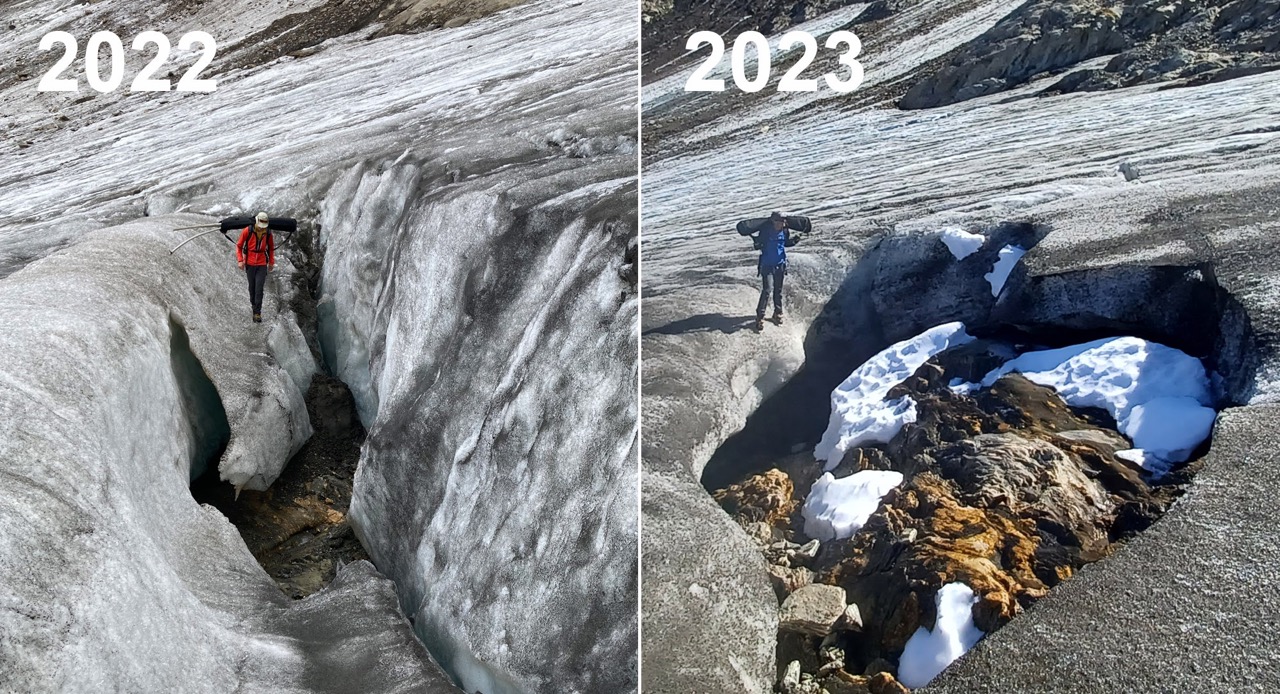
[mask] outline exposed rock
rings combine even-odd
[[[868,686],[870,678],[856,675],[852,675],[840,669],[822,680],[822,686],[831,694],[869,694]]]
[[[791,553],[791,560],[793,563],[803,563],[811,561],[817,556],[820,545],[820,540],[813,539]]]
[[[1096,3],[1064,3],[1059,0],[1037,0],[1024,6],[953,56],[952,61],[936,73],[914,85],[901,100],[900,107],[907,109],[926,108],[950,104],[1006,90],[1038,74],[1065,67],[1101,55],[1121,50],[1129,45],[1129,40],[1120,29],[1118,14],[1098,8]]]
[[[767,569],[770,578],[778,595],[780,601],[784,600],[791,594],[800,589],[813,583],[814,572],[809,569],[801,567],[795,568],[785,567],[774,564],[769,564]]]
[[[887,672],[882,672],[871,677],[869,681],[868,687],[871,694],[909,694],[910,690],[895,679],[893,675]]]
[[[794,511],[797,503],[793,498],[794,489],[791,479],[781,470],[773,469],[716,493],[714,497],[731,516],[744,523],[751,522],[762,522],[772,525],[785,524]]]
[[[1002,507],[1018,516],[1036,519],[1040,526],[1071,534],[1070,543],[1094,558],[1101,556],[1109,543],[1107,527],[1114,517],[1115,507],[1104,487],[1086,474],[1086,469],[1065,452],[1046,442],[1027,439],[1013,434],[985,434],[941,448],[937,455],[942,473],[959,487],[958,499],[968,505],[987,508]]]
[[[1276,36],[1280,34],[1280,4],[1273,0],[1212,0],[1203,3],[1186,0],[1140,0],[1112,9],[1091,0],[1037,0],[1022,7],[980,37],[953,54],[947,65],[913,85],[899,104],[906,109],[940,106],[1002,91],[1093,58],[1117,53],[1104,67],[1073,71],[1045,90],[1047,94],[1106,89],[1194,77],[1198,82],[1239,76],[1242,71],[1257,71],[1280,68]]]
[[[779,537],[776,529],[765,522],[752,522],[747,523],[743,526],[744,530],[749,537],[757,542],[762,548],[766,548],[777,542]]]
[[[837,628],[848,631],[861,631],[863,625],[860,610],[856,604],[849,604],[845,609],[844,613],[837,624]]]
[[[854,538],[829,544],[819,552],[784,518],[773,521],[798,541],[781,540],[764,549],[778,596],[786,596],[780,615],[780,630],[834,639],[831,648],[840,652],[840,668],[883,676],[866,684],[874,691],[899,691],[893,663],[917,628],[934,626],[935,592],[948,582],[962,581],[978,596],[973,611],[974,623],[986,633],[997,630],[1081,566],[1109,555],[1113,541],[1147,525],[1167,507],[1176,491],[1150,487],[1139,471],[1114,453],[1131,445],[1107,426],[1115,426],[1106,413],[1072,409],[1055,393],[1015,373],[1004,376],[989,388],[967,396],[954,393],[945,385],[960,374],[967,380],[980,379],[973,371],[991,367],[992,359],[983,352],[1003,352],[1008,348],[980,341],[938,357],[889,393],[889,397],[910,396],[916,403],[918,419],[882,448],[854,449],[841,465],[901,471],[907,478]],[[812,644],[788,635],[780,648],[821,681],[829,679],[833,659],[814,652]],[[760,486],[761,475],[733,488],[737,498],[758,498],[740,491]],[[797,586],[815,578],[792,567],[806,559],[817,573],[814,585]]]
[[[1055,437],[1069,445],[1079,444],[1096,447],[1099,451],[1112,453],[1129,448],[1131,444],[1118,433],[1099,429],[1090,429],[1088,430],[1075,430],[1056,432]]]
[[[846,606],[844,589],[836,586],[817,584],[801,587],[793,593],[784,601],[779,614],[779,628],[783,630],[808,634],[816,636],[827,636],[844,614]]]
[[[788,665],[780,682],[781,687],[784,692],[789,692],[794,690],[800,685],[801,665],[799,661],[791,661]]]
[[[870,663],[864,668],[863,673],[867,678],[872,677],[881,673],[891,673],[895,670],[895,666],[888,661],[882,658],[877,658]]]

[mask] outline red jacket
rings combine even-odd
[[[260,235],[255,234],[252,227],[246,227],[241,234],[236,247],[236,254],[238,262],[254,266],[275,265],[274,252],[274,239],[269,230]]]

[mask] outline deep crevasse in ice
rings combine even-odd
[[[305,601],[291,602],[258,565],[231,524],[213,508],[196,503],[187,488],[193,468],[218,449],[220,436],[231,437],[226,457],[252,452],[231,462],[270,476],[310,434],[301,392],[310,376],[296,383],[285,364],[304,365],[311,358],[292,313],[276,311],[276,291],[268,296],[268,322],[256,325],[244,319],[243,278],[235,269],[226,242],[213,236],[170,256],[174,227],[201,220],[190,215],[150,219],[99,232],[0,281],[0,323],[4,326],[0,365],[0,510],[0,691],[64,691],[420,691],[434,676],[434,692],[450,691],[447,682],[419,651],[396,610],[392,587],[365,563],[346,566],[328,589]],[[381,655],[382,668],[355,668],[332,657],[335,652]],[[230,431],[217,430],[221,414]]]

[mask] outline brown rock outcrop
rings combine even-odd
[[[787,525],[799,503],[793,498],[794,487],[790,478],[782,470],[772,469],[715,493],[714,498],[729,514],[741,523],[763,522],[772,526]]]

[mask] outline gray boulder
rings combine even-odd
[[[780,609],[779,616],[779,628],[783,631],[797,632],[821,637],[830,634],[836,624],[844,617],[847,607],[845,590],[841,587],[821,584],[812,584],[798,589],[785,600]]]

